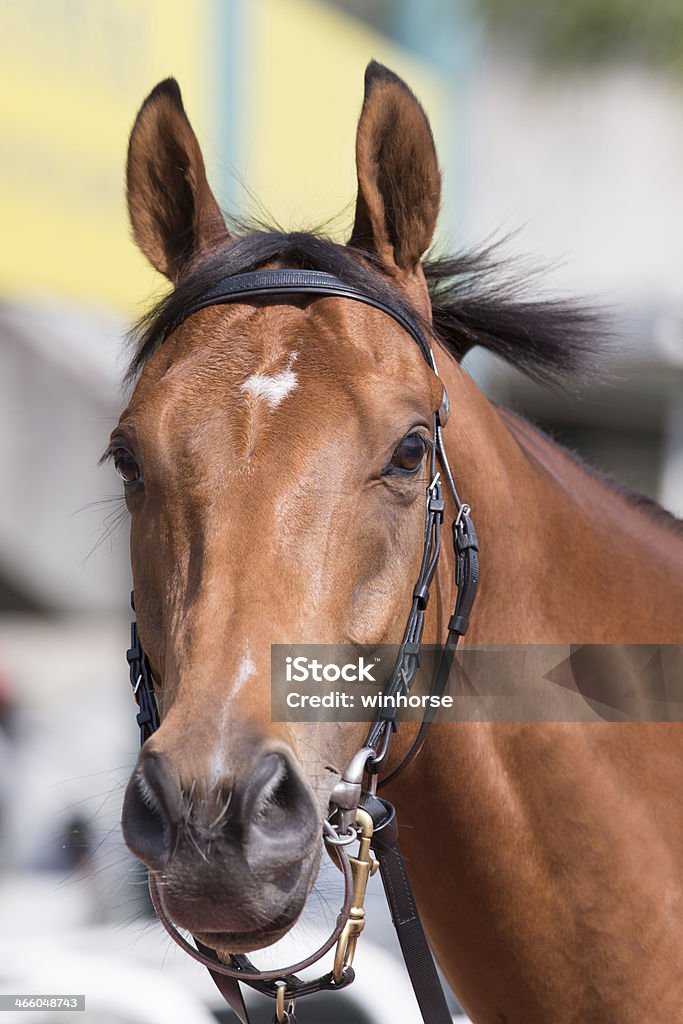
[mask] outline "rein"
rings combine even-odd
[[[418,913],[398,843],[398,827],[393,806],[376,795],[377,790],[397,777],[420,752],[439,701],[431,701],[414,742],[398,767],[380,781],[378,776],[397,728],[396,707],[381,707],[361,749],[354,756],[330,795],[329,816],[323,827],[323,841],[344,875],[345,897],[331,935],[317,951],[294,965],[274,971],[259,971],[245,955],[229,954],[225,964],[215,951],[196,941],[196,950],[181,936],[164,909],[162,888],[153,872],[148,880],[153,906],[164,928],[188,954],[206,966],[224,997],[244,1024],[250,1024],[239,982],[276,999],[276,1024],[295,1024],[294,999],[323,990],[344,988],[354,980],[353,955],[366,918],[363,906],[368,877],[379,867],[392,918],[411,981],[425,1024],[451,1024],[451,1018]],[[452,525],[457,596],[446,639],[431,686],[431,696],[441,696],[446,689],[458,641],[466,632],[478,585],[478,544],[468,505],[460,501],[445,451],[442,432],[450,411],[445,387],[440,408],[434,413],[429,484],[427,488],[423,556],[398,657],[383,689],[384,696],[408,695],[417,672],[426,610],[441,548],[441,531],[445,509],[443,481],[454,503],[456,515]],[[438,376],[432,350],[418,321],[398,305],[386,303],[325,272],[304,270],[280,269],[256,271],[232,276],[198,297],[168,329],[165,338],[193,313],[210,306],[275,295],[310,295],[342,297],[369,305],[394,319],[416,342],[428,366]],[[148,662],[134,621],[131,627],[131,646],[127,653],[142,745],[158,729],[160,720]],[[296,973],[319,961],[337,943],[333,971],[306,983]],[[358,840],[358,855],[350,856],[347,848]]]

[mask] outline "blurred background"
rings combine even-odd
[[[171,74],[179,80],[216,195],[228,211],[266,215],[288,228],[329,223],[339,238],[348,230],[355,191],[354,141],[365,64],[375,56],[408,80],[430,115],[446,182],[438,250],[466,249],[506,236],[505,250],[523,277],[532,265],[548,271],[529,280],[533,293],[590,296],[611,311],[617,338],[606,379],[587,379],[580,390],[549,394],[481,352],[468,357],[468,367],[489,394],[524,413],[592,462],[683,515],[683,5],[671,0],[563,0],[420,0],[0,0],[0,467],[0,992],[85,992],[92,1023],[229,1019],[200,969],[172,949],[149,915],[143,876],[124,850],[118,831],[121,793],[138,747],[126,662],[129,580],[126,523],[113,470],[96,465],[125,397],[120,388],[124,332],[165,286],[129,241],[123,186],[127,136],[138,107],[156,81]],[[325,1020],[367,1023],[418,1020],[376,889],[369,902],[372,928],[360,952],[361,975],[381,978],[394,1001],[383,1017],[362,977],[355,996],[325,1000]],[[16,1017],[26,1023],[49,1018],[34,1012]],[[302,1007],[302,1024],[318,1015]]]

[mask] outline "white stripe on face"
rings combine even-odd
[[[212,762],[212,773],[214,782],[221,780],[229,770],[229,766],[226,760],[225,745],[221,742],[229,727],[231,712],[231,707],[235,699],[246,683],[256,675],[256,666],[251,658],[249,648],[246,646],[244,655],[236,671],[232,688],[225,701],[220,715],[219,726],[219,738]]]

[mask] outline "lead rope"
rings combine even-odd
[[[361,798],[360,806],[370,814],[374,825],[372,848],[377,857],[383,886],[408,975],[425,1024],[452,1024],[452,1018],[420,919],[398,841],[398,828],[394,806],[387,801],[367,792]]]

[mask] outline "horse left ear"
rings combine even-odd
[[[389,69],[373,61],[368,65],[365,75],[365,96],[357,133],[356,150],[358,193],[354,227],[349,244],[377,253],[389,274],[414,274],[432,239],[439,211],[441,182],[434,142],[429,122],[419,102],[405,83]]]
[[[129,213],[135,241],[153,266],[175,283],[188,265],[197,257],[228,238],[225,221],[208,183],[200,147],[186,114],[177,82],[171,78],[158,84],[145,101],[138,115],[130,137],[127,168],[127,193]]]

